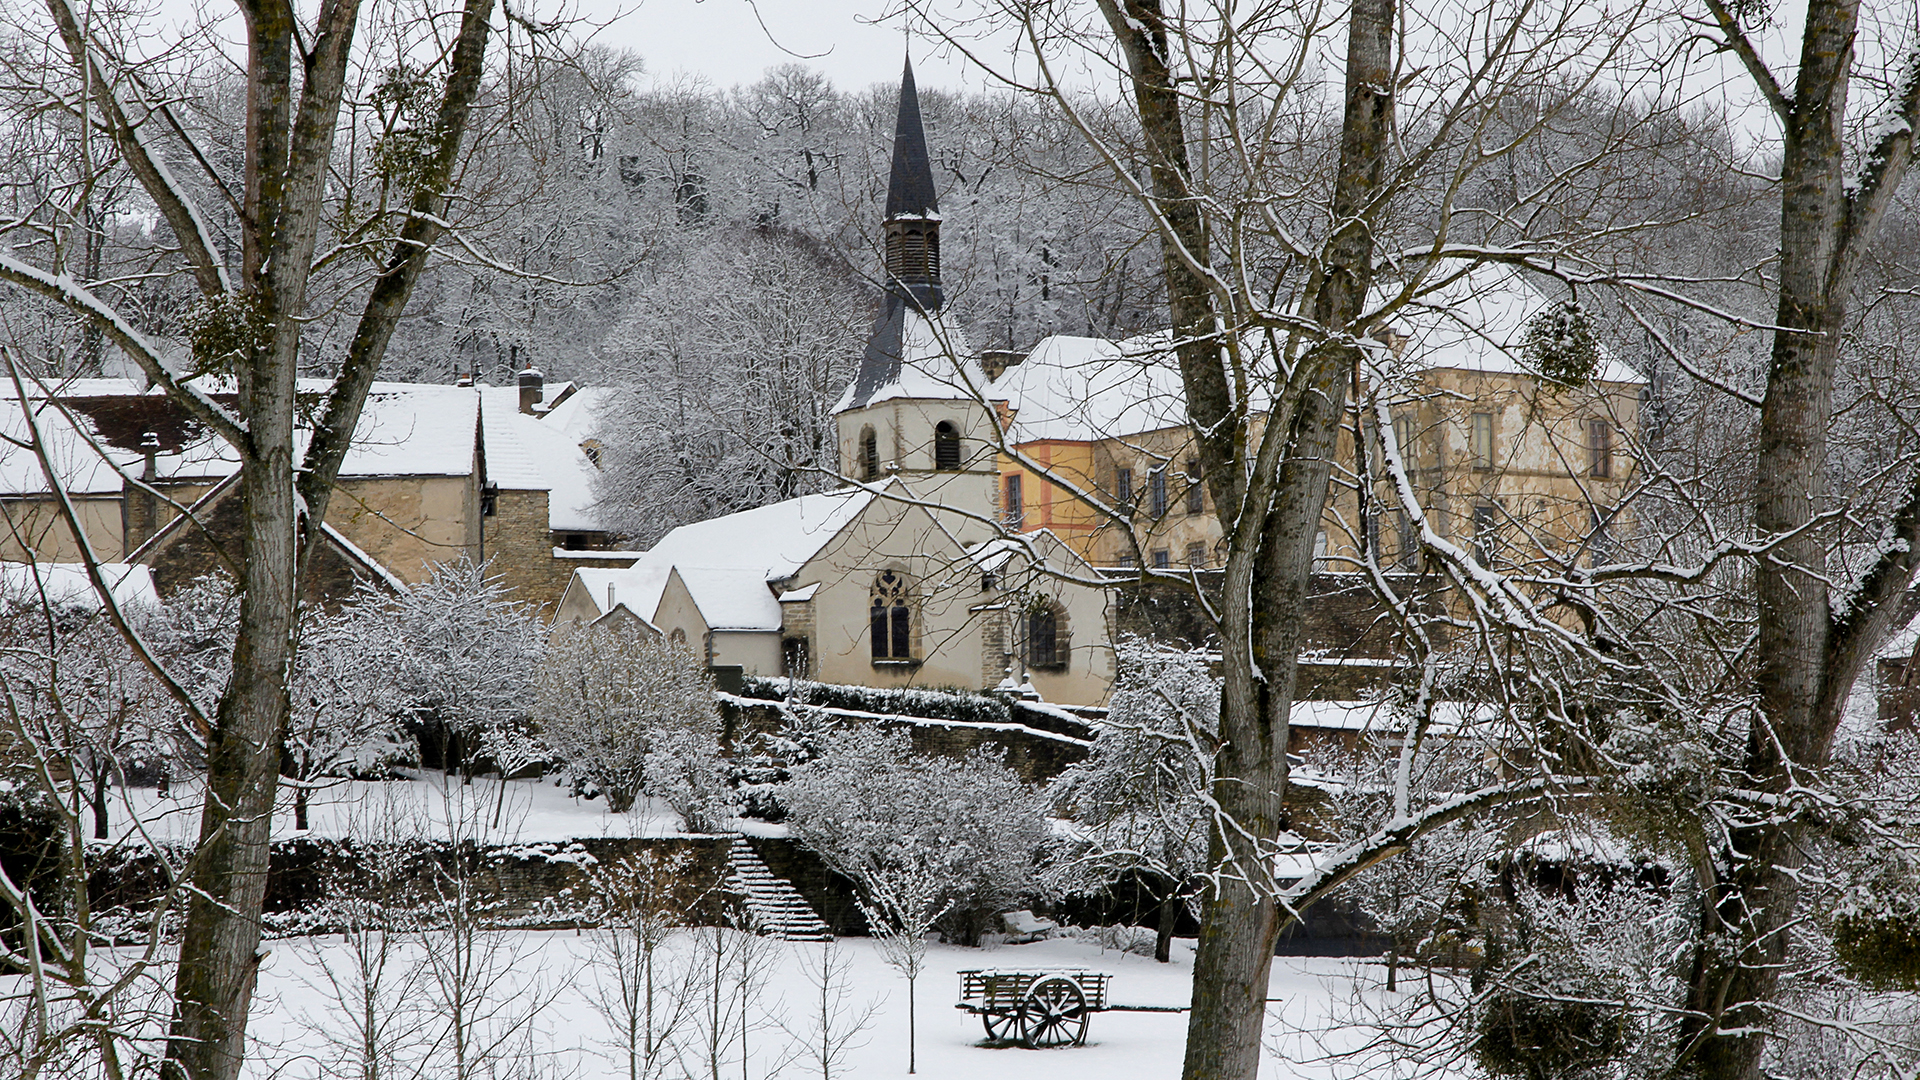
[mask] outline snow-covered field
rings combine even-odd
[[[960,970],[971,968],[1083,968],[1112,974],[1111,999],[1116,1004],[1185,1005],[1191,988],[1191,941],[1177,941],[1175,962],[1165,965],[1079,941],[1045,941],[985,950],[933,945],[918,990],[918,1074],[931,1080],[990,1077],[994,1080],[1098,1080],[1179,1075],[1187,1020],[1184,1013],[1105,1012],[1092,1017],[1086,1046],[1046,1050],[985,1046],[979,1019],[954,1009]],[[589,1078],[627,1076],[594,998],[608,978],[590,932],[505,932],[494,939],[511,993],[504,1013],[546,1001],[532,1021],[537,1069],[548,1076]],[[327,986],[326,965],[342,972],[350,956],[338,936],[277,941],[265,961],[250,1033],[256,1043],[247,1075],[255,1080],[319,1080],[338,1072],[329,1038],[347,1035]],[[820,1076],[819,1065],[794,1057],[796,1037],[806,1034],[818,1012],[819,989],[806,975],[805,953],[819,953],[820,944],[769,942],[774,956],[758,1001],[749,1007],[748,1064],[742,1069],[737,1044],[726,1048],[722,1077]],[[850,1010],[875,1009],[837,1078],[904,1077],[907,1067],[907,984],[881,957],[874,941],[854,937],[835,944],[849,961]],[[1270,1042],[1290,1046],[1295,1058],[1320,1058],[1326,1051],[1317,1038],[1298,1035],[1299,1028],[1322,1030],[1359,983],[1371,987],[1379,972],[1350,960],[1277,958],[1271,988]],[[1263,1077],[1348,1077],[1365,1070],[1309,1060],[1282,1061],[1270,1053],[1263,1065]],[[669,1068],[667,1076],[703,1076],[706,1062]],[[1352,1034],[1335,1030],[1336,1042],[1349,1043]]]

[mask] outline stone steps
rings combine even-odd
[[[791,941],[824,941],[832,939],[830,929],[790,883],[774,874],[744,837],[735,837],[729,852],[730,876],[734,888],[741,896],[748,915],[759,932]]]

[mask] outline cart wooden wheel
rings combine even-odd
[[[1004,1041],[1015,1026],[1016,1013],[983,1011],[980,1016],[989,1041]]]
[[[1054,975],[1036,981],[1023,999],[1017,1018],[1020,1038],[1027,1046],[1038,1049],[1080,1044],[1084,1042],[1090,1010],[1081,987],[1070,977]]]

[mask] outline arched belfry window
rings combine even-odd
[[[875,662],[912,660],[912,617],[908,582],[904,575],[889,569],[878,576],[873,587],[870,615],[870,630],[872,658]]]
[[[1027,649],[1028,667],[1037,670],[1065,670],[1071,648],[1064,611],[1054,604],[1042,602],[1030,608],[1027,618]]]
[[[935,468],[941,471],[955,471],[961,468],[961,443],[959,431],[951,421],[941,421],[936,427],[934,437],[934,446]]]
[[[857,471],[861,480],[870,482],[879,479],[880,472],[877,434],[872,426],[866,426],[861,430]]]

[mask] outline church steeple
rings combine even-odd
[[[931,312],[944,303],[939,264],[939,218],[936,193],[910,59],[903,69],[884,225],[885,267],[891,290],[908,295],[921,309]]]

